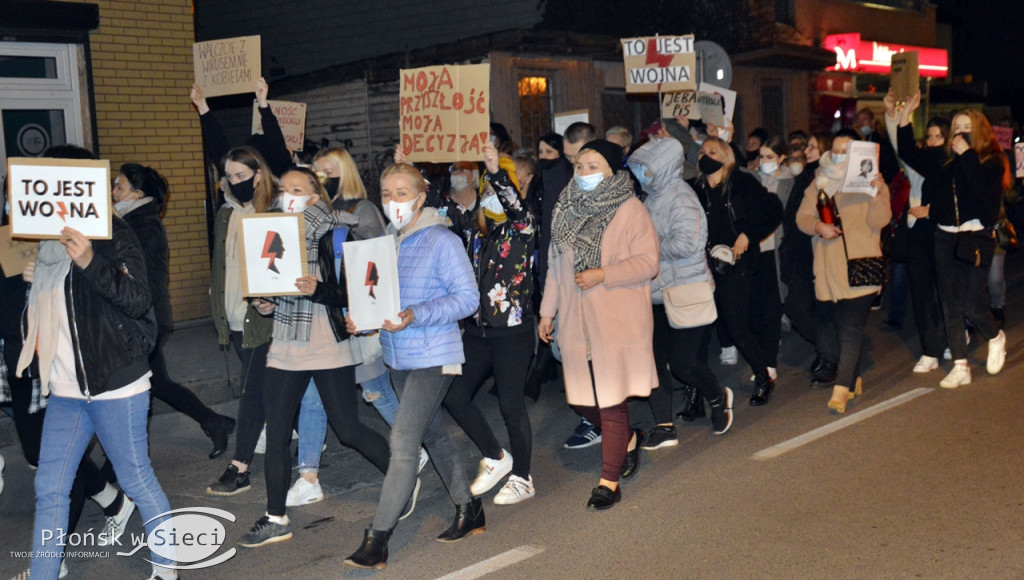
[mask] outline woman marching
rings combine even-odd
[[[497,148],[488,143],[484,148],[487,187],[478,207],[478,232],[472,243],[472,259],[479,287],[479,309],[476,316],[467,319],[462,339],[466,360],[461,377],[456,377],[443,405],[483,454],[478,475],[469,489],[475,497],[486,493],[511,472],[511,476],[495,497],[494,503],[500,505],[514,504],[533,497],[535,492],[530,470],[532,447],[532,430],[523,399],[528,366],[534,346],[533,279],[532,267],[535,232],[532,214],[526,208],[505,170],[499,168]],[[480,410],[471,399],[489,375],[494,375],[500,409],[509,437],[510,452],[502,449]]]
[[[911,117],[920,104],[920,93],[916,93],[899,113],[898,143],[899,157],[925,178],[924,185],[932,193],[928,216],[937,226],[935,234],[935,260],[940,299],[945,321],[946,336],[955,366],[939,385],[945,389],[972,383],[968,362],[964,319],[988,340],[986,369],[989,374],[998,374],[1004,365],[1006,352],[1006,336],[989,311],[987,284],[988,269],[995,248],[992,229],[998,218],[1003,191],[1009,189],[1013,183],[1008,162],[987,118],[977,110],[967,109],[953,116],[951,137],[942,148],[932,147],[921,149],[915,147]]]
[[[567,401],[577,412],[602,430],[602,469],[598,485],[593,489],[586,507],[599,510],[608,509],[621,499],[619,479],[632,477],[637,472],[644,431],[631,429],[626,399],[631,396],[647,397],[658,383],[652,347],[653,327],[650,285],[659,268],[658,237],[648,212],[634,194],[632,178],[622,167],[621,147],[604,140],[593,140],[583,146],[576,160],[575,177],[560,195],[552,217],[552,235],[547,288],[542,301],[538,334],[546,343],[554,339],[554,322],[558,319],[557,345],[562,354]]]
[[[822,154],[817,179],[805,192],[797,217],[797,225],[805,234],[813,236],[815,293],[820,311],[827,314],[818,319],[822,327],[818,348],[825,360],[837,362],[836,383],[827,407],[839,414],[845,413],[847,402],[862,393],[862,381],[859,374],[864,328],[871,305],[881,288],[881,280],[859,280],[849,274],[851,260],[881,257],[880,232],[891,220],[889,189],[880,173],[871,181],[877,192],[873,197],[863,193],[850,193],[842,191],[848,161],[847,150],[850,143],[859,137],[849,128],[836,133],[832,140],[831,152]],[[841,222],[837,222],[829,209],[819,213],[818,206],[836,207]]]
[[[442,542],[455,542],[468,535],[482,533],[486,524],[481,500],[471,496],[467,475],[455,454],[440,408],[455,375],[459,374],[465,361],[458,322],[476,311],[479,305],[479,295],[468,256],[458,236],[449,231],[446,220],[433,208],[425,207],[427,183],[416,168],[406,163],[397,163],[384,171],[381,178],[382,199],[391,221],[387,231],[396,235],[401,310],[398,315],[401,322],[384,321],[381,333],[382,348],[400,403],[391,432],[391,454],[376,514],[359,548],[344,561],[346,566],[383,569],[387,563],[389,538],[415,488],[420,444],[425,446],[456,508],[455,520],[437,539]],[[349,333],[356,330],[353,322],[348,318]]]

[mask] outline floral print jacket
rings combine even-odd
[[[507,173],[502,169],[495,174],[485,174],[485,180],[489,187],[495,191],[504,209],[507,218],[505,222],[497,224],[488,218],[489,235],[478,231],[471,244],[472,261],[480,292],[480,307],[474,318],[475,325],[484,330],[517,327],[534,324],[533,303],[534,280],[533,265],[536,237],[534,217],[520,198]]]

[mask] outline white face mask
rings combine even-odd
[[[469,179],[464,175],[452,175],[450,179],[451,183],[451,187],[452,191],[461,191],[469,187]]]
[[[789,169],[794,176],[798,175],[803,171],[804,167],[802,163],[795,162],[788,165]]]
[[[114,210],[117,215],[123,217],[125,211],[131,207],[135,200],[123,200],[125,201],[116,202],[114,205]]]
[[[283,212],[290,213],[302,213],[307,207],[313,203],[314,197],[310,196],[298,196],[287,193],[281,193],[281,207]]]
[[[392,223],[397,229],[401,230],[411,222],[415,215],[414,206],[419,199],[419,195],[415,198],[406,202],[399,202],[393,201],[388,204],[387,209],[389,218]]]
[[[837,165],[842,164],[846,162],[849,154],[839,154],[834,152],[830,155],[832,155],[832,160],[833,164]]]
[[[595,173],[590,175],[578,176],[576,178],[577,183],[582,190],[586,192],[592,191],[594,189],[604,180],[604,173]]]
[[[770,162],[766,161],[760,163],[758,168],[763,174],[767,175],[771,175],[775,173],[779,168],[778,162]]]

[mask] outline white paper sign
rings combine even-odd
[[[578,122],[589,123],[589,110],[584,109],[557,113],[554,114],[554,132],[563,136],[568,127],[574,123]]]
[[[848,164],[843,186],[840,191],[847,193],[863,193],[874,197],[878,191],[871,182],[879,174],[879,144],[867,141],[850,141],[848,148]]]
[[[304,216],[300,213],[267,213],[242,216],[243,267],[242,271],[243,297],[263,297],[293,295],[302,295],[295,286],[296,280],[307,273]]]
[[[401,309],[397,265],[397,256],[394,236],[389,235],[360,241],[345,242],[343,247],[349,307],[349,314],[359,331],[375,330],[381,328],[385,320],[390,320],[396,324],[400,322],[398,313]]]
[[[111,239],[111,203],[109,161],[42,158],[8,158],[8,197],[13,238],[59,239],[65,226],[74,228],[90,239]]]
[[[737,97],[737,92],[726,88],[721,87],[708,83],[702,82],[699,86],[699,92],[722,95],[724,100],[725,108],[724,114],[726,119],[732,120],[735,108]]]
[[[284,101],[268,100],[268,104],[277,120],[285,140],[288,150],[294,152],[303,150],[304,142],[305,126],[307,105],[303,103]],[[258,108],[258,101],[254,99],[253,104],[253,113],[251,133],[263,133],[262,120]]]

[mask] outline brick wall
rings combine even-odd
[[[188,96],[193,79],[192,46],[194,40],[192,0],[89,0],[100,7],[100,27],[90,35],[91,56],[99,153],[111,162],[112,174],[124,162],[136,162],[153,167],[168,179],[170,186],[169,200],[164,220],[170,245],[169,286],[175,321],[181,321],[209,316],[209,264],[204,203],[205,185],[202,142],[199,123]]]

